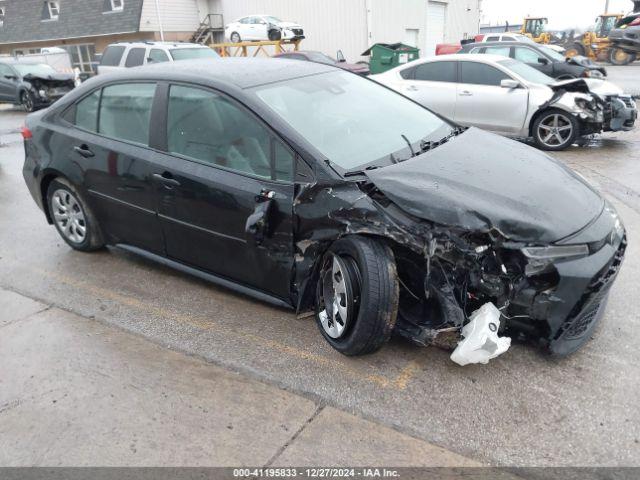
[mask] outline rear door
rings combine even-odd
[[[403,93],[436,112],[450,119],[454,119],[457,94],[457,87],[456,83],[457,79],[457,62],[453,61],[437,61],[420,64],[416,66],[409,72],[405,73],[407,76],[402,84]]]
[[[159,254],[165,252],[160,228],[156,213],[157,194],[152,179],[154,152],[148,148],[151,118],[158,117],[151,112],[156,86],[153,82],[140,83],[124,83],[109,85],[97,90],[80,100],[67,118],[76,125],[73,134],[64,144],[66,150],[62,153],[74,162],[83,172],[85,188],[92,208],[104,233],[111,244],[125,243]]]
[[[158,212],[165,238],[167,255],[171,258],[282,298],[289,298],[293,258],[292,212],[294,188],[292,180],[294,155],[257,117],[235,101],[215,91],[191,85],[171,85],[167,96],[166,153],[156,155],[157,170],[153,173],[159,198]],[[254,222],[247,233],[247,221],[253,214]],[[265,221],[260,223],[261,211]]]
[[[455,116],[454,120],[462,125],[475,126],[489,130],[505,133],[517,133],[522,130],[528,109],[528,90],[524,88],[502,88],[500,84],[502,79],[512,79],[509,75],[496,67],[483,63],[471,61],[459,61],[459,82],[457,86],[457,98]]]
[[[0,64],[0,100],[12,102],[16,101],[17,97],[17,74],[12,68],[5,64]]]

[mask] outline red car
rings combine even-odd
[[[290,52],[285,52],[275,55],[276,58],[282,58],[303,60],[330,65],[361,75],[368,75],[370,72],[368,64],[364,63],[347,63],[339,53],[340,60],[336,60],[325,54],[317,51],[292,51]]]

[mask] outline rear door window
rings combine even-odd
[[[417,66],[415,72],[414,80],[441,82],[448,82],[455,83],[457,78],[456,66],[457,62],[451,61],[445,61],[443,62],[435,62],[422,64]]]
[[[467,61],[461,62],[460,74],[461,76],[460,83],[469,84],[493,86],[500,86],[502,79],[511,79],[507,74],[492,66],[482,63]]]
[[[101,60],[101,65],[106,66],[119,66],[125,47],[123,46],[109,46],[103,53]]]
[[[98,133],[119,140],[132,142],[143,145],[148,145],[150,116],[156,85],[151,83],[128,83],[109,86],[103,89],[98,122]]]
[[[143,64],[146,50],[146,48],[133,48],[129,50],[125,63],[125,67],[132,67],[139,66]]]

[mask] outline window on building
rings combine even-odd
[[[119,12],[123,11],[124,5],[124,0],[103,0],[103,12],[106,13],[115,12]]]
[[[2,27],[4,23],[5,14],[5,10],[4,7],[0,7],[0,27]]]
[[[42,14],[42,20],[58,20],[60,12],[60,6],[59,2],[55,1],[45,1],[44,4]]]
[[[170,152],[200,161],[259,177],[291,181],[293,166],[293,156],[285,146],[280,144],[260,122],[245,110],[218,94],[197,88],[178,86],[171,86],[170,91],[167,125],[168,136],[167,143]]]
[[[75,45],[60,45],[59,47],[67,51],[70,55],[73,68],[77,68],[82,72],[87,72],[87,73],[95,71],[95,67],[97,63],[95,60],[95,48],[94,44],[79,44]]]
[[[98,126],[98,133],[119,140],[128,141],[144,145],[148,145],[151,109],[155,92],[155,84],[145,83],[128,83],[110,86],[103,88],[100,108]]]
[[[512,79],[507,74],[496,68],[486,64],[468,61],[461,62],[460,77],[460,83],[467,84],[494,86],[500,86],[503,79]]]

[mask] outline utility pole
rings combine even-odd
[[[159,30],[161,41],[165,42],[164,41],[164,34],[161,16],[160,13],[159,5],[159,1],[155,0],[155,4],[157,20],[158,22]]]
[[[605,3],[605,9],[604,13],[607,14],[609,10],[609,6],[610,0],[606,0]]]

